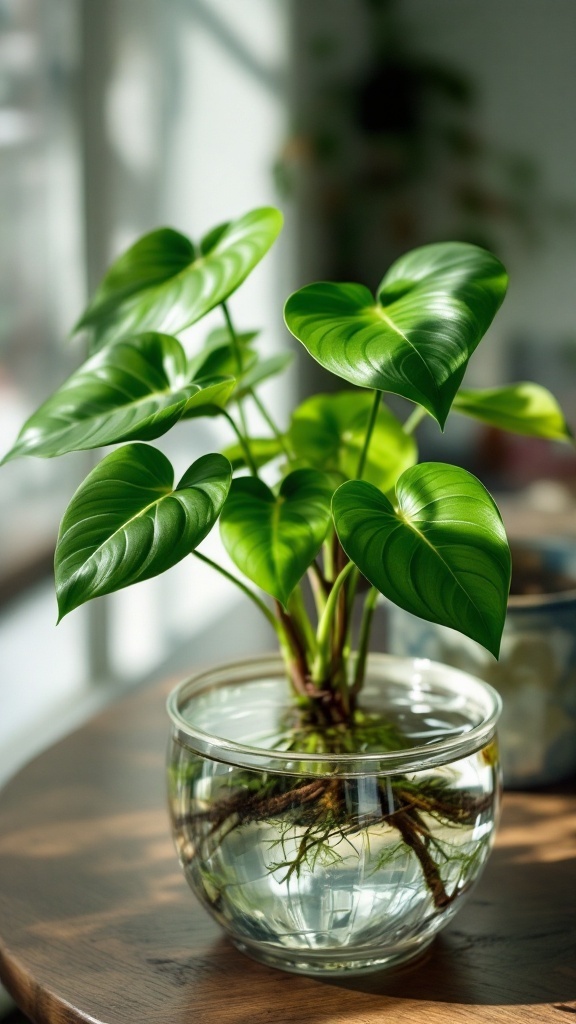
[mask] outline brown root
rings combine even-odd
[[[287,868],[287,877],[299,872],[301,865],[314,847],[336,836],[346,839],[371,826],[386,824],[397,831],[402,841],[417,857],[428,889],[437,908],[441,910],[450,904],[455,894],[448,894],[435,858],[432,837],[422,815],[428,815],[447,826],[472,826],[479,815],[491,806],[491,796],[471,797],[436,782],[414,784],[405,778],[383,781],[379,789],[381,811],[362,817],[351,816],[346,797],[345,780],[338,778],[306,778],[294,785],[288,777],[279,777],[267,790],[264,782],[262,791],[238,790],[229,797],[215,802],[211,807],[191,813],[176,823],[180,827],[185,825],[204,832],[201,842],[211,839],[218,844],[234,829],[250,823],[285,818],[287,823],[305,829],[296,858],[281,865]]]

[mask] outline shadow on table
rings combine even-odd
[[[467,1005],[512,1005],[545,1004],[576,1014],[576,930],[574,926],[576,903],[576,861],[568,860],[546,863],[524,863],[519,859],[524,851],[512,848],[494,852],[483,882],[455,920],[437,940],[429,952],[412,965],[366,975],[322,979],[321,984],[357,993],[359,998],[358,1009],[374,1006],[374,999],[364,1000],[361,995]],[[278,978],[277,993],[279,1010],[285,985],[314,984],[318,981],[276,973]],[[307,1022],[333,1020],[333,1012],[309,1004]],[[243,968],[235,960],[227,979],[233,988],[235,970]]]

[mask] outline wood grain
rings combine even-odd
[[[110,1024],[378,1024],[387,1019],[397,1024],[557,1022],[576,1020],[576,796],[573,786],[561,793],[508,794],[497,847],[482,880],[465,907],[419,965],[357,979],[311,980],[259,966],[236,951],[191,895],[181,875],[169,834],[163,779],[164,750],[167,737],[164,685],[131,695],[38,758],[15,777],[0,797],[0,976],[24,1012],[37,1024],[70,1024],[82,1021]]]

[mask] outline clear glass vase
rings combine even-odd
[[[360,703],[352,727],[311,725],[296,704],[280,660],[272,657],[223,666],[186,680],[169,696],[168,709],[173,725],[169,756],[169,798],[176,847],[185,875],[194,892],[241,950],[272,966],[307,974],[359,972],[395,965],[420,954],[455,913],[481,872],[491,847],[497,815],[500,786],[495,730],[501,702],[493,688],[465,673],[427,660],[372,655]]]

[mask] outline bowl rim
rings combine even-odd
[[[421,683],[423,675],[441,677],[445,690],[463,701],[473,701],[483,716],[476,724],[446,738],[393,751],[325,754],[279,750],[245,744],[219,735],[209,733],[192,724],[183,714],[183,705],[209,688],[237,685],[274,675],[285,679],[285,670],[281,656],[270,654],[239,660],[231,660],[193,674],[180,682],[169,694],[166,705],[173,728],[173,740],[196,754],[239,767],[267,770],[290,775],[391,775],[403,771],[419,771],[454,762],[480,750],[494,739],[502,702],[499,693],[489,684],[466,671],[425,658],[404,657],[377,653],[369,655],[368,670],[406,671],[409,665],[413,674],[411,679],[396,678],[396,682],[414,686]]]

